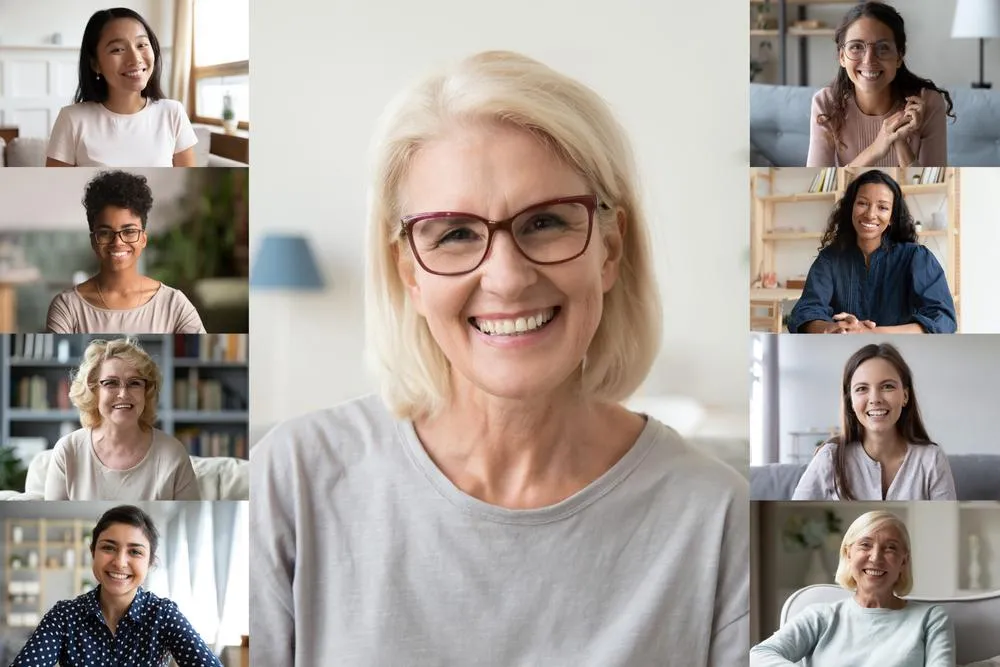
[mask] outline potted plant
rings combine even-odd
[[[223,98],[223,105],[222,116],[223,126],[227,134],[235,134],[237,127],[237,121],[236,119],[231,95],[227,92]]]
[[[184,292],[194,301],[209,332],[246,331],[248,326],[247,301],[248,249],[247,245],[248,215],[248,175],[246,169],[213,169],[209,170],[189,170],[189,195],[180,202],[176,220],[164,233],[149,236],[151,256],[149,275]],[[202,309],[206,306],[215,314]]]
[[[10,559],[10,565],[11,569],[21,569],[24,564],[23,558],[19,555],[13,555]]]
[[[0,488],[16,490],[23,492],[25,488],[25,484],[27,473],[27,469],[12,446],[7,445],[0,448]]]
[[[783,538],[786,550],[805,550],[809,552],[809,563],[804,582],[806,585],[830,583],[832,578],[825,565],[823,555],[828,543],[829,537],[841,534],[841,520],[832,510],[826,509],[820,517],[807,517],[797,514],[790,516],[784,525]]]

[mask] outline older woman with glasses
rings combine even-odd
[[[500,666],[538,664],[648,665],[680,662],[699,667],[744,663],[748,652],[747,483],[738,473],[689,446],[670,427],[621,406],[650,370],[660,339],[660,311],[644,213],[635,190],[636,177],[626,138],[606,105],[592,90],[534,60],[506,51],[474,55],[411,89],[390,109],[379,132],[369,211],[367,322],[383,384],[382,392],[279,425],[252,453],[254,660],[270,665],[472,664]]]
[[[46,500],[199,500],[200,494],[188,451],[181,442],[155,427],[161,375],[155,362],[135,341],[128,339],[94,340],[88,346],[70,387],[70,398],[79,411],[82,428],[63,437],[56,444],[47,471],[44,496]]]
[[[854,521],[843,537],[836,582],[854,594],[836,603],[812,605],[793,618],[769,638],[750,651],[750,667],[777,667],[805,664],[817,667],[955,667],[954,627],[942,606],[905,600],[913,587],[912,558],[908,529],[896,515],[884,510],[865,513]]]
[[[154,199],[145,177],[120,171],[103,172],[89,182],[83,201],[90,231],[91,245],[100,264],[99,272],[88,280],[57,295],[50,304],[46,328],[49,333],[205,333],[205,329],[195,308],[182,292],[141,274],[139,270],[139,260],[147,243],[146,224]]]
[[[810,143],[806,166],[886,166],[890,167],[947,166],[946,116],[954,117],[950,95],[931,81],[911,73],[904,61],[906,53],[906,37],[903,19],[895,9],[882,2],[870,1],[857,4],[848,11],[835,33],[834,39],[838,49],[839,70],[833,82],[813,96],[810,120]]]

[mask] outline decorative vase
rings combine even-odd
[[[828,572],[824,563],[822,549],[815,548],[810,551],[809,564],[805,576],[805,585],[824,584],[831,583],[831,577]]]
[[[981,577],[981,570],[979,562],[979,554],[980,550],[979,539],[976,534],[971,534],[968,539],[969,553],[969,564],[968,568],[969,590],[977,590],[982,588]]]
[[[235,134],[238,126],[238,121],[234,118],[230,119],[223,119],[223,128],[227,134]]]

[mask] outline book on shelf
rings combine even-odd
[[[174,354],[177,359],[192,359],[204,362],[246,363],[248,356],[248,337],[244,334],[222,334],[180,335],[174,337]]]
[[[61,377],[55,382],[54,401],[50,401],[49,379],[40,375],[22,376],[18,381],[15,406],[22,409],[37,410],[47,410],[52,409],[54,403],[56,409],[63,410],[69,410],[72,406],[69,398],[70,382],[67,377]]]
[[[190,368],[186,378],[179,378],[175,380],[174,389],[174,406],[175,410],[192,411],[238,411],[247,409],[245,403],[238,392],[229,391],[219,379],[200,379],[197,368]]]

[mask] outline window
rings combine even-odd
[[[249,0],[195,0],[193,22],[193,60],[191,80],[194,120],[201,123],[222,124],[224,101],[227,94],[230,98],[235,117],[241,129],[249,129]]]

